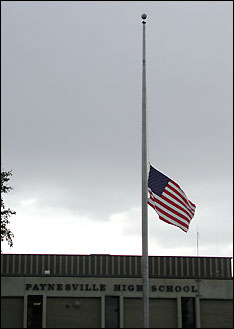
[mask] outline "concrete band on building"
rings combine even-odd
[[[1,254],[1,328],[143,328],[142,286],[141,271],[141,256],[85,255],[55,255]],[[233,328],[233,287],[231,269],[231,257],[175,257],[149,256],[149,296],[150,328]]]

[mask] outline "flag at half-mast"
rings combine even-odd
[[[190,222],[194,216],[196,205],[189,200],[184,192],[177,183],[151,166],[148,179],[148,191],[150,195],[148,200],[148,204],[156,211],[160,219],[165,222],[176,226],[186,232],[188,231]]]

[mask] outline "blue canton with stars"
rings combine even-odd
[[[161,196],[165,188],[170,180],[170,178],[169,178],[154,168],[150,165],[150,169],[148,181],[148,186],[152,191],[155,194],[159,196]]]

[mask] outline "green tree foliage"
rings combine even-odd
[[[12,177],[12,173],[11,171],[5,172],[7,171],[2,171],[1,174],[1,241],[2,241],[6,240],[10,246],[11,248],[13,245],[13,239],[14,235],[8,227],[9,223],[10,223],[9,219],[11,216],[16,214],[17,213],[9,208],[6,208],[3,199],[3,193],[7,193],[11,191],[13,187],[7,186],[8,180],[9,182],[11,175]]]

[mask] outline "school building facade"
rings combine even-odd
[[[141,271],[141,256],[93,255],[69,255],[1,254],[1,328],[143,328],[142,286]],[[233,328],[233,285],[231,269],[231,257],[177,257],[149,256],[149,302],[150,328]]]

